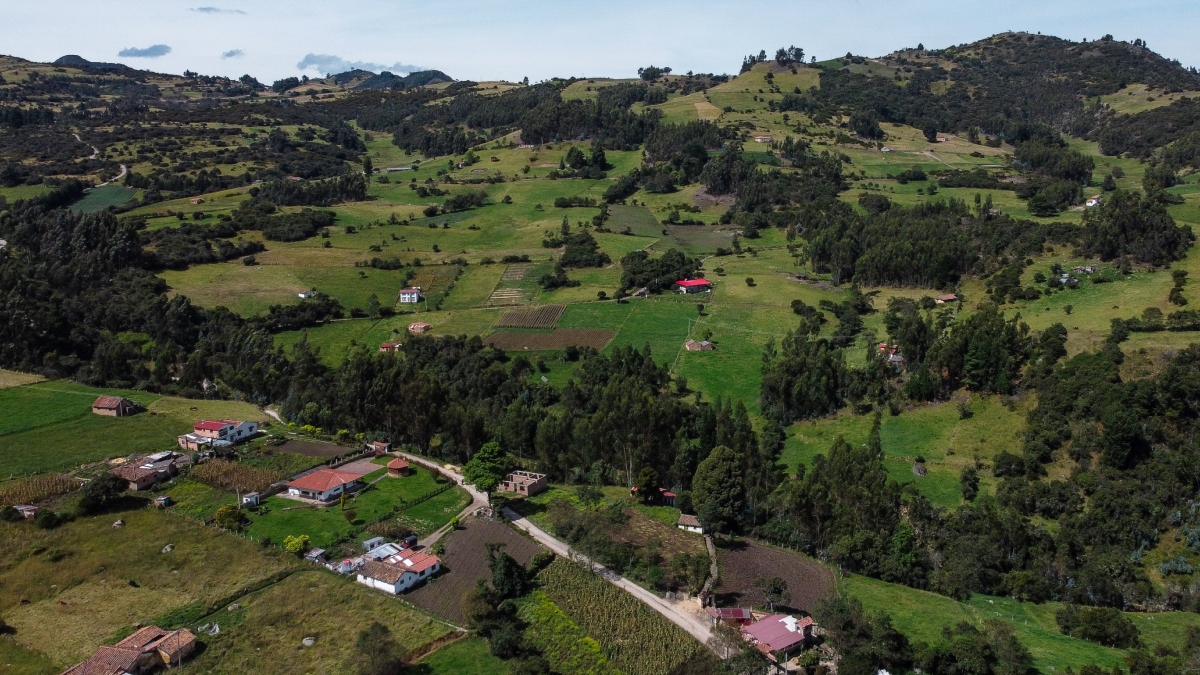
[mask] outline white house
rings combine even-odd
[[[255,435],[259,430],[257,422],[233,420],[202,420],[194,425],[192,433],[181,435],[177,440],[179,446],[185,450],[194,451],[199,451],[208,447],[226,447],[249,439]]]
[[[399,303],[418,303],[421,299],[421,288],[419,287],[403,288],[399,293]]]
[[[365,560],[357,572],[357,582],[393,595],[409,589],[440,571],[440,558],[424,550],[415,552],[410,549],[405,549],[383,560]]]
[[[336,498],[344,492],[351,492],[360,486],[359,475],[327,468],[322,468],[292,481],[287,484],[288,492],[290,496],[325,502]]]
[[[695,515],[681,514],[678,519],[677,526],[679,529],[694,533],[703,534],[703,526]]]

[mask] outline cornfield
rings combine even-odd
[[[577,565],[560,558],[537,575],[543,591],[568,616],[590,636],[601,644],[611,664],[627,675],[665,675],[707,649],[683,630],[623,591]]]
[[[214,460],[192,468],[191,477],[210,486],[230,491],[249,492],[266,490],[269,486],[285,477],[282,472],[274,470],[249,466],[223,460]]]
[[[0,506],[35,503],[58,495],[67,493],[79,488],[80,482],[65,475],[55,475],[51,476],[42,476],[30,479],[8,483],[0,485]]]

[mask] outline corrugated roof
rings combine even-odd
[[[810,617],[797,618],[784,614],[774,614],[743,628],[743,632],[753,637],[759,644],[760,648],[771,652],[787,650],[804,640],[805,636],[804,628],[815,624]]]
[[[195,423],[194,430],[219,431],[229,425],[230,422],[205,420]]]

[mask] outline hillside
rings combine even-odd
[[[522,506],[533,520],[657,595],[694,589],[706,550],[673,527],[680,513],[694,514],[732,546],[743,536],[793,553],[726,555],[729,597],[764,597],[772,561],[799,554],[847,573],[844,603],[818,609],[816,593],[791,592],[827,626],[847,675],[879,671],[961,675],[959,659],[983,662],[979,675],[1095,665],[1175,675],[1197,648],[1192,615],[1200,606],[1200,471],[1196,228],[1200,226],[1200,76],[1138,43],[1006,33],[965,45],[811,62],[797,47],[748,57],[737,76],[646,66],[636,78],[565,78],[536,83],[455,81],[436,69],[400,76],[363,70],[279,82],[149,73],[66,57],[51,65],[0,57],[0,363],[5,399],[21,419],[0,424],[0,463],[55,486],[67,460],[96,464],[122,454],[113,440],[63,452],[74,431],[125,440],[148,428],[136,448],[170,447],[174,427],[205,411],[267,406],[282,419],[264,440],[229,457],[229,468],[294,472],[379,439],[487,481],[519,468],[545,474],[555,488]],[[540,589],[521,601],[523,652],[481,627],[493,653],[514,669],[538,658],[638,665],[614,640],[612,617]],[[247,521],[251,536],[307,534],[334,559],[359,555],[351,535],[378,525],[430,533],[461,509],[456,491],[416,509],[378,488],[351,515],[283,508],[280,495]],[[194,515],[210,519],[238,493],[183,475],[172,489]],[[84,402],[102,390],[171,404],[125,420],[88,417]],[[261,658],[235,625],[203,662]],[[495,621],[508,605],[495,594],[453,613]],[[74,496],[51,494],[44,503],[73,514]],[[56,413],[51,399],[70,389],[73,414]],[[673,505],[633,497],[669,489]]]

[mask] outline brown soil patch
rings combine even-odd
[[[629,517],[628,523],[615,534],[614,541],[628,543],[643,548],[652,542],[658,542],[660,555],[667,561],[679,553],[706,553],[703,536],[686,532],[675,527],[669,526],[661,521],[630,508],[625,510]]]
[[[548,333],[531,333],[499,331],[485,338],[483,343],[508,351],[531,350],[560,350],[572,345],[579,347],[590,347],[600,350],[616,335],[614,331],[595,329],[556,329]]]
[[[718,562],[720,570],[720,582],[717,588],[717,605],[723,607],[764,607],[764,595],[754,586],[757,579],[768,579],[778,576],[786,581],[791,600],[787,605],[787,609],[811,612],[821,600],[835,591],[834,575],[825,565],[798,553],[776,549],[752,542],[742,541],[718,549]]]
[[[444,572],[422,587],[408,594],[405,598],[421,608],[458,625],[463,625],[466,619],[462,612],[461,601],[466,592],[475,589],[477,579],[490,578],[486,545],[490,542],[505,543],[504,551],[526,566],[541,548],[538,544],[499,521],[470,518],[461,523],[459,530],[448,535],[442,560]]]
[[[333,457],[348,453],[351,450],[331,443],[324,443],[290,440],[282,445],[273,447],[274,452],[288,453],[314,457]]]

